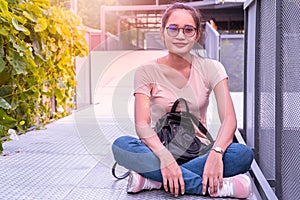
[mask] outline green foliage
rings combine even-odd
[[[7,131],[11,128],[23,133],[29,128],[33,126],[40,127],[47,123],[52,119],[57,119],[65,116],[69,114],[68,110],[74,108],[75,80],[75,57],[87,55],[88,49],[83,30],[78,29],[81,24],[81,19],[69,11],[63,9],[58,7],[51,7],[49,0],[0,0],[0,138],[8,135]],[[55,106],[60,112],[50,112],[54,96],[56,101]],[[0,153],[2,148],[0,139]]]
[[[77,0],[78,15],[82,18],[83,22],[83,24],[89,27],[97,29],[100,29],[100,24],[101,6],[111,6],[116,5],[116,0]],[[108,12],[106,15],[106,31],[111,33],[113,34],[117,34],[117,23],[118,17],[115,12]],[[123,31],[123,23],[121,28]]]
[[[101,6],[113,6],[118,5],[116,0],[77,0],[77,13],[82,19],[82,23],[86,26],[97,29],[100,29]],[[118,13],[114,12],[106,12],[106,31],[111,33],[113,34],[117,34],[117,21],[120,13],[121,15],[130,15],[130,13],[125,14],[124,11],[119,11]],[[59,6],[63,7],[67,9],[70,9],[71,5],[71,0],[50,0],[51,4],[52,5]],[[129,30],[128,29],[128,25],[125,23],[121,23],[121,32]]]

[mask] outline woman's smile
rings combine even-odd
[[[173,43],[175,46],[181,48],[186,46],[188,44],[184,43]]]

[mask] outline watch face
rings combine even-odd
[[[216,147],[212,149],[215,150],[217,152],[221,153],[223,156],[223,151],[220,147]]]
[[[215,150],[219,152],[223,152],[222,151],[220,147],[216,147]]]

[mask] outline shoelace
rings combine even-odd
[[[221,190],[218,191],[218,196],[221,197],[232,197],[234,194],[234,187],[233,189],[234,185],[233,182],[230,180],[224,180],[223,182],[223,186]]]

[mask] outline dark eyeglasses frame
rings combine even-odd
[[[167,26],[169,27],[166,27],[167,33],[170,37],[175,37],[179,34],[180,30],[182,30],[184,35],[187,37],[192,37],[196,34],[197,30],[198,29],[192,26],[186,26],[182,28],[179,28],[175,26],[171,25],[171,26]],[[194,30],[194,31],[193,35],[186,35],[185,29],[187,28],[193,28]],[[177,32],[175,32],[177,33],[173,35],[173,34],[169,32],[170,27],[173,26],[174,27],[176,27]]]

